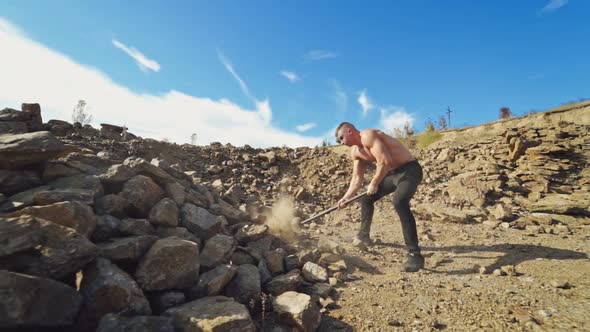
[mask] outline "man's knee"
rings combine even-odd
[[[360,204],[364,206],[369,206],[374,204],[375,200],[374,198],[368,195],[364,195],[366,196],[361,197],[359,201]]]
[[[392,198],[392,202],[395,209],[397,211],[409,209],[409,199],[400,199],[399,197],[395,196]]]

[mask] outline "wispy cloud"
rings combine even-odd
[[[305,124],[296,126],[296,130],[300,132],[304,132],[309,130],[315,127],[316,125],[316,123],[307,123]]]
[[[568,0],[550,0],[548,4],[539,11],[539,13],[547,13],[555,11],[566,5],[568,2]]]
[[[127,46],[115,39],[113,39],[112,42],[114,46],[120,49],[136,61],[137,64],[142,71],[146,72],[150,70],[157,72],[161,71],[160,70],[160,65],[154,60],[148,58],[138,50],[132,47]]]
[[[360,105],[361,105],[362,109],[363,117],[364,115],[365,117],[369,110],[373,108],[374,106],[371,102],[367,94],[367,93],[365,88],[360,94],[357,100]]]
[[[395,128],[402,129],[407,122],[412,127],[416,119],[402,107],[394,106],[389,106],[380,109],[380,125],[381,129],[388,133],[392,133]]]
[[[299,76],[294,72],[290,71],[281,71],[278,73],[288,79],[292,84],[301,80]]]
[[[330,81],[330,83],[333,88],[333,91],[331,95],[330,94],[330,99],[335,103],[339,111],[346,111],[348,103],[348,97],[346,93],[339,82],[335,80]]]
[[[308,137],[295,132],[284,131],[270,124],[272,113],[269,100],[257,101],[254,109],[243,108],[227,99],[214,100],[204,97],[195,97],[173,89],[161,94],[150,94],[134,92],[128,87],[115,83],[109,76],[95,69],[78,63],[70,57],[14,32],[19,30],[4,23],[9,22],[0,18],[0,45],[11,52],[0,52],[0,72],[2,76],[0,83],[0,108],[7,107],[18,108],[22,102],[37,102],[41,104],[44,122],[55,119],[70,121],[72,110],[79,99],[83,99],[92,107],[93,123],[126,124],[131,132],[140,136],[159,139],[166,138],[178,143],[189,143],[192,134],[196,133],[198,138],[197,144],[208,144],[212,142],[230,143],[239,146],[246,144],[256,147],[280,146],[284,144],[291,147],[304,146],[315,146],[322,142],[323,137]],[[35,80],[26,79],[35,76]]]
[[[233,66],[229,60],[224,56],[222,52],[218,50],[218,55],[221,61],[226,68],[234,78],[239,84],[244,94],[248,97],[253,100],[256,100],[250,92],[246,84],[236,72],[233,67]]]
[[[252,95],[249,89],[244,81],[237,73],[228,58],[224,56],[222,52],[218,50],[218,55],[220,59],[226,68],[239,84],[244,94],[254,102],[258,111],[259,116],[263,120],[266,125],[270,124],[272,117],[272,113],[268,99],[261,101]]]
[[[337,54],[329,51],[321,50],[311,50],[303,56],[304,60],[304,62],[308,62],[327,59],[334,58],[338,56]]]

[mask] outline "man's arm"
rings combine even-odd
[[[366,165],[365,161],[358,158],[354,157],[354,151],[351,155],[353,156],[353,170],[351,179],[348,190],[342,198],[338,202],[339,209],[345,207],[344,201],[345,201],[353,197],[354,194],[361,188],[365,171],[366,169]]]
[[[376,171],[367,189],[367,194],[371,195],[377,192],[378,186],[389,171],[391,167],[391,162],[392,158],[391,153],[382,139],[375,131],[370,131],[361,138],[362,145],[370,150],[376,161]]]

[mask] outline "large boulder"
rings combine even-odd
[[[196,243],[175,237],[169,237],[156,241],[153,245],[140,261],[135,274],[138,282],[145,291],[162,290],[178,288],[179,289],[186,288],[196,283],[199,278],[199,249]]]
[[[79,309],[83,297],[74,289],[62,283],[49,279],[0,270],[0,288],[2,296],[0,296],[0,328],[15,328],[25,326],[63,326],[73,324]]]
[[[236,302],[230,298],[222,296],[215,296],[213,297],[208,297],[190,302],[178,307],[175,307],[167,310],[163,315],[172,317],[175,327],[181,331],[195,331],[212,332],[216,331],[249,332],[255,332],[256,328],[246,307],[242,304]]]
[[[95,258],[98,254],[98,248],[85,237],[79,234],[75,230],[41,219],[25,215],[17,218],[0,218],[0,263],[0,267],[14,271],[38,276],[58,279],[76,272]]]
[[[7,169],[13,169],[36,164],[46,161],[56,156],[65,149],[63,143],[50,133],[45,131],[38,132],[12,135],[0,135],[0,168]]]
[[[4,217],[16,217],[24,215],[29,215],[53,222],[60,225],[74,229],[79,233],[89,238],[96,228],[97,220],[95,215],[91,207],[85,204],[75,201],[63,202],[42,206],[31,206],[6,215]]]
[[[78,329],[85,331],[94,331],[101,317],[108,313],[115,313],[125,315],[151,315],[151,309],[147,299],[137,284],[128,274],[106,259],[98,258],[92,263],[85,267],[83,271],[83,278],[80,287],[80,291],[83,296],[83,302],[77,325]]]
[[[132,206],[136,209],[137,214],[142,217],[146,217],[151,209],[160,199],[163,193],[161,189],[151,178],[141,175],[136,175],[130,179],[124,184],[123,189],[118,195],[129,201]]]

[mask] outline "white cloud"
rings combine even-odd
[[[294,83],[300,81],[300,77],[294,72],[290,71],[282,71],[278,73],[288,79],[291,83]]]
[[[146,72],[150,70],[157,72],[161,71],[160,70],[160,65],[154,60],[148,59],[146,56],[136,49],[132,47],[128,47],[122,43],[114,39],[112,41],[113,45],[123,51],[136,61],[137,64],[142,71]]]
[[[296,129],[300,132],[304,132],[309,130],[315,127],[316,125],[316,123],[307,123],[305,124],[296,126]]]
[[[413,126],[415,119],[412,115],[407,112],[404,107],[388,106],[390,107],[380,108],[380,128],[388,133],[392,133],[394,128],[403,129],[404,125],[408,123]]]
[[[332,96],[331,94],[330,98],[336,105],[340,111],[346,111],[348,103],[348,97],[346,93],[338,81],[334,80],[330,82],[334,90]]]
[[[568,3],[568,0],[550,0],[548,4],[540,10],[540,13],[546,13],[555,11],[564,6]]]
[[[313,50],[306,53],[303,57],[305,62],[308,62],[320,60],[334,58],[338,56],[337,54],[329,51],[321,50]]]
[[[365,88],[365,90],[361,91],[361,92],[357,101],[361,105],[363,114],[363,116],[366,116],[367,112],[375,106],[370,101]]]
[[[246,84],[236,72],[233,67],[233,66],[229,60],[218,50],[218,55],[220,59],[226,68],[234,78],[239,84],[244,94],[249,98],[255,101],[256,100],[250,92]]]
[[[44,122],[53,119],[71,121],[71,113],[78,100],[84,99],[92,109],[93,124],[106,123],[121,125],[126,124],[131,132],[141,136],[159,139],[166,138],[178,143],[189,143],[192,134],[196,132],[198,139],[197,144],[206,144],[216,141],[240,146],[247,144],[256,147],[280,146],[284,144],[291,146],[314,146],[321,143],[322,137],[309,137],[294,133],[283,131],[271,125],[272,111],[268,100],[257,101],[254,110],[244,109],[226,99],[214,100],[203,97],[194,97],[172,89],[165,93],[157,95],[137,93],[126,87],[115,83],[105,74],[95,69],[77,63],[69,57],[25,37],[0,18],[0,45],[8,52],[0,52],[0,72],[2,76],[0,83],[0,108],[9,107],[18,109],[23,102],[37,102],[41,104]]]

